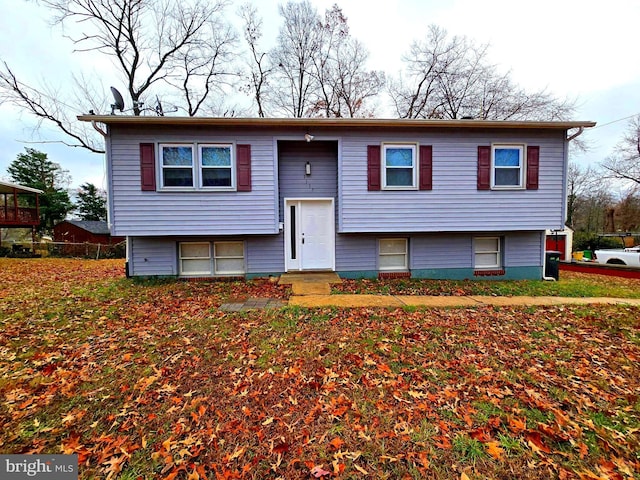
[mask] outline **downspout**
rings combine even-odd
[[[556,281],[555,277],[550,277],[546,276],[546,250],[545,253],[545,257],[543,267],[543,278],[542,276],[543,281]]]
[[[105,138],[107,137],[107,135],[102,128],[98,126],[96,121],[92,121],[91,123],[94,129],[99,133]]]
[[[580,126],[582,127],[579,127],[578,131],[571,135],[572,136],[567,137],[566,141],[568,142],[576,138],[581,135],[584,131],[584,127]]]
[[[546,248],[545,251],[545,256],[543,260],[543,275],[542,279],[545,281],[556,281],[555,277],[550,277],[546,276]],[[582,126],[578,128],[578,131],[571,135],[566,138],[567,143],[581,135],[584,131],[584,126],[583,128]]]
[[[543,281],[556,281],[555,277],[552,277],[546,276],[546,268],[547,264],[546,253],[546,233],[547,232],[543,233],[543,240],[545,247],[544,251],[543,252],[543,275],[542,277]]]

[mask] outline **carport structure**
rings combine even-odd
[[[6,182],[0,181],[0,228],[31,228],[32,234],[32,243],[35,243],[35,238],[36,228],[40,223],[39,200],[39,194],[44,193],[41,190]]]

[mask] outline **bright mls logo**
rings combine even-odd
[[[77,480],[78,476],[78,459],[77,455],[0,455],[0,478],[4,480],[19,480],[28,479],[51,480]]]

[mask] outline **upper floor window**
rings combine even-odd
[[[193,144],[160,144],[159,149],[161,169],[161,184],[163,188],[190,188],[219,189],[235,189],[235,179],[233,149],[231,144],[199,144],[197,150]],[[193,153],[197,152],[197,156]]]
[[[493,144],[492,147],[492,169],[491,186],[496,189],[505,188],[524,188],[524,172],[525,168],[524,163],[524,145]]]
[[[234,187],[233,165],[232,146],[228,144],[216,144],[214,145],[200,145],[199,149],[199,153],[201,173],[201,187]]]
[[[417,164],[416,145],[412,144],[385,144],[383,147],[383,161],[382,176],[384,189],[415,189],[417,184]]]
[[[194,168],[193,145],[169,144],[161,144],[159,147],[160,151],[162,178],[162,187],[194,187]]]

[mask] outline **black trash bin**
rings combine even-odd
[[[554,278],[556,281],[559,280],[559,264],[560,260],[561,252],[557,251],[546,251],[545,260],[545,276]]]

